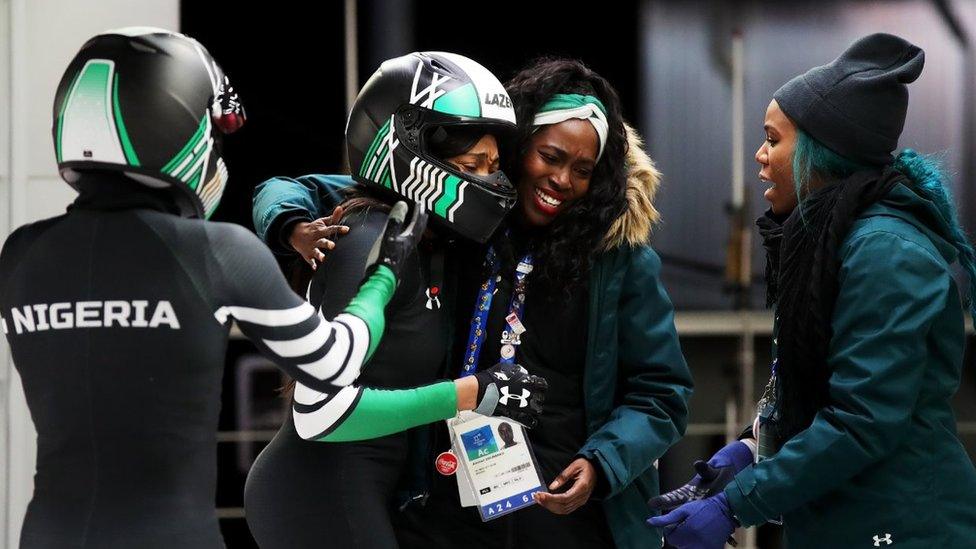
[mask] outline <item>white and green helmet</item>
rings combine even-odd
[[[54,105],[53,137],[59,170],[63,178],[74,186],[83,171],[110,170],[124,173],[137,185],[171,189],[183,215],[190,217],[209,217],[216,209],[229,176],[220,153],[220,135],[235,131],[243,124],[245,117],[240,101],[220,67],[201,44],[187,36],[166,30],[146,27],[130,27],[100,34],[87,41],[70,63],[59,84]]]
[[[385,61],[364,86],[351,110],[346,130],[348,154],[352,175],[356,181],[393,193],[425,207],[431,214],[431,220],[475,241],[486,242],[514,204],[516,197],[515,189],[501,171],[482,177],[464,173],[429,153],[429,140],[436,129],[453,127],[476,128],[503,138],[514,134],[516,127],[515,110],[501,82],[483,66],[464,56],[442,52],[418,52]]]

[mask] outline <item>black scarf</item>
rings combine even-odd
[[[828,404],[828,383],[830,372],[827,363],[827,351],[832,333],[831,320],[839,290],[838,275],[841,264],[839,249],[858,216],[869,206],[884,197],[896,183],[908,180],[890,167],[881,171],[865,170],[811,192],[785,220],[769,211],[757,221],[767,255],[766,277],[767,285],[767,306],[775,304],[778,317],[776,383],[776,438],[782,443],[809,426],[818,410]]]

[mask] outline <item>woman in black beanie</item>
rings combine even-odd
[[[903,547],[971,547],[976,541],[976,471],[959,441],[950,401],[960,382],[964,347],[964,309],[949,266],[957,260],[971,279],[968,305],[975,316],[976,272],[973,249],[962,233],[938,163],[907,149],[893,158],[908,105],[907,85],[919,77],[925,60],[922,50],[895,35],[875,34],[857,41],[836,60],[792,79],[775,93],[765,118],[766,140],[756,153],[771,208],[758,222],[767,254],[768,302],[776,305],[773,375],[758,406],[758,417],[740,444],[757,450],[757,463],[723,476],[726,486],[695,479],[666,498],[674,510],[649,522],[664,529],[668,543],[678,548],[720,548],[737,524],[751,526],[782,518],[789,548]]]

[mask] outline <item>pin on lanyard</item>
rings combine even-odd
[[[488,250],[486,261],[490,273],[487,280],[482,284],[477,296],[462,368],[461,377],[473,375],[477,369],[478,362],[488,330],[487,321],[497,284],[500,279],[497,255],[493,247]],[[524,317],[525,297],[525,279],[532,270],[532,256],[527,254],[521,260],[516,269],[516,279],[511,302],[506,320],[506,328],[503,332],[501,342],[501,363],[514,363],[515,347],[521,343],[520,337],[526,330],[520,319]]]

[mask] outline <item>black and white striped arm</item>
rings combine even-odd
[[[370,334],[365,322],[357,316],[345,313],[337,315],[331,322],[327,320],[309,304],[304,302],[294,307],[283,309],[263,309],[239,306],[222,306],[213,314],[219,323],[226,324],[233,317],[242,332],[264,353],[300,383],[318,391],[335,392],[336,388],[351,385],[359,376],[370,342]]]
[[[319,440],[324,438],[337,427],[342,424],[353,411],[363,392],[362,387],[350,386],[328,393],[313,390],[302,384],[296,383],[292,411],[296,431],[300,437],[306,440]]]

